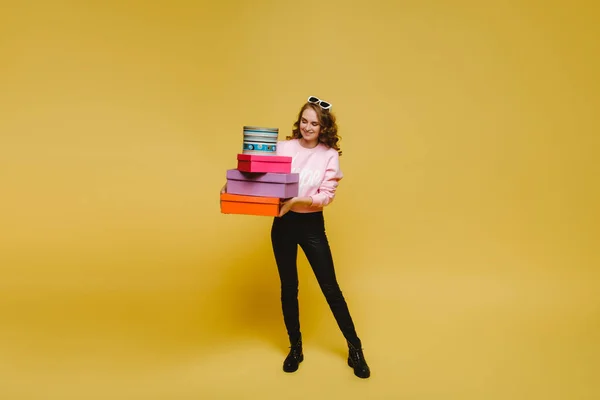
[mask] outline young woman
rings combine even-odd
[[[371,374],[363,353],[361,341],[357,335],[347,304],[337,281],[332,255],[325,230],[323,208],[334,200],[336,189],[343,176],[339,163],[340,150],[337,123],[329,103],[311,96],[301,108],[291,136],[277,143],[277,155],[292,157],[292,172],[300,174],[299,195],[283,203],[279,217],[275,217],[272,224],[271,235],[272,246],[281,282],[281,298],[284,321],[291,345],[289,353],[283,362],[283,371],[293,373],[304,359],[299,318],[297,260],[298,245],[303,250],[340,329],[347,342],[349,350],[348,365],[354,369],[354,374],[361,378],[368,378]]]

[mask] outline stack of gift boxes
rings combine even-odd
[[[298,196],[299,180],[299,173],[291,173],[292,157],[276,156],[278,133],[278,128],[271,128],[243,126],[243,144],[242,153],[237,154],[237,168],[226,170],[227,187],[226,192],[220,195],[220,202],[221,212],[225,214],[238,214],[268,216],[278,216],[283,200]]]

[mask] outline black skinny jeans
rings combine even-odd
[[[311,266],[320,287],[342,333],[347,340],[360,349],[361,343],[356,332],[347,304],[337,281],[331,251],[325,231],[323,212],[299,213],[290,211],[282,217],[275,217],[271,229],[271,241],[281,283],[281,301],[285,326],[291,343],[296,343],[301,336],[300,329],[298,295],[298,283],[297,261],[298,245],[302,248]]]

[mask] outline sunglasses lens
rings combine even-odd
[[[321,101],[320,105],[323,109],[327,109],[331,107],[331,104],[327,103],[328,102]]]
[[[309,97],[308,101],[311,103],[318,103],[319,101],[319,99],[315,97],[311,96],[312,97]]]

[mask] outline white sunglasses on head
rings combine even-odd
[[[314,104],[318,104],[323,110],[327,110],[331,109],[332,105],[332,104],[329,103],[318,98],[314,96],[310,96],[308,99],[308,102]]]

